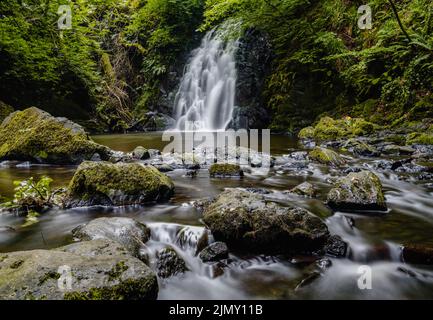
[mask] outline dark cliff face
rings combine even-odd
[[[270,120],[269,114],[265,107],[262,95],[264,88],[266,78],[269,72],[272,58],[272,50],[269,38],[266,33],[256,29],[248,29],[239,42],[239,47],[236,56],[236,63],[238,74],[236,93],[236,106],[233,115],[233,120],[230,127],[237,128],[266,128]]]

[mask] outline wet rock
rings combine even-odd
[[[360,172],[364,170],[364,168],[358,167],[349,167],[345,169],[342,172],[346,174],[353,173],[355,173]]]
[[[345,241],[343,241],[341,237],[337,235],[334,235],[329,238],[327,243],[325,247],[325,253],[329,255],[335,257],[341,258],[346,256],[348,245]]]
[[[302,161],[307,160],[308,152],[304,151],[296,151],[298,152],[293,152],[289,155],[291,159],[297,160],[298,161]]]
[[[285,253],[310,252],[323,247],[329,235],[326,225],[318,218],[303,208],[288,208],[266,200],[264,196],[237,189],[228,189],[217,197],[213,203],[206,207],[203,214],[203,220],[210,230],[217,241],[224,241],[229,247],[245,251],[268,253]]]
[[[157,253],[158,260],[157,264],[158,276],[162,278],[167,278],[181,274],[188,271],[185,261],[180,257],[174,249],[170,247],[166,247]]]
[[[314,187],[311,183],[305,182],[301,184],[290,190],[290,191],[288,192],[297,194],[301,196],[309,197],[311,198],[315,196],[316,192],[315,188]]]
[[[328,194],[327,199],[328,204],[334,209],[341,210],[373,210],[386,211],[387,209],[385,198],[380,180],[374,173],[367,171],[363,171],[358,173],[351,173],[347,176],[338,180]]]
[[[345,164],[345,162],[343,158],[337,153],[329,149],[324,148],[320,147],[315,147],[308,155],[308,157],[312,160],[323,164],[335,166],[339,166]]]
[[[0,126],[0,161],[5,160],[12,160],[29,161],[38,163],[59,164],[78,164],[85,160],[88,160],[97,155],[104,160],[108,160],[110,156],[111,150],[104,146],[97,144],[90,139],[82,127],[65,118],[56,118],[45,112],[37,108],[32,107],[21,111],[17,111],[9,115]]]
[[[68,207],[72,207],[102,205],[123,205],[144,204],[150,202],[167,200],[174,194],[174,186],[170,178],[160,172],[155,168],[151,166],[145,166],[138,163],[123,163],[113,164],[106,162],[84,162],[79,166],[72,179],[69,185],[66,203]]]
[[[245,189],[247,192],[260,194],[262,195],[271,194],[272,192],[266,189],[260,188],[247,188]]]
[[[210,168],[209,167],[209,172],[211,177],[241,177],[243,176],[243,172],[240,167],[239,165],[231,164],[212,164]]]
[[[139,160],[145,160],[150,158],[150,156],[149,151],[145,148],[141,146],[139,146],[135,148],[132,153],[133,158]]]
[[[413,148],[406,146],[390,145],[386,145],[382,150],[383,153],[391,155],[410,155],[414,153],[415,153],[416,150]]]
[[[216,242],[211,244],[204,249],[200,252],[199,257],[203,262],[208,262],[217,261],[228,258],[229,251],[227,245],[223,242]]]
[[[9,300],[110,300],[131,300],[156,299],[158,292],[158,285],[156,276],[144,263],[128,254],[126,250],[117,243],[106,240],[97,240],[95,241],[83,242],[52,250],[40,250],[17,252],[13,252],[6,254],[0,254],[0,299]],[[66,278],[70,274],[70,288],[67,281],[61,281],[61,277]],[[66,291],[59,289],[59,282],[65,287]]]
[[[348,140],[344,143],[342,147],[347,150],[355,154],[356,155],[368,157],[376,157],[380,155],[380,152],[379,152],[372,146],[363,141],[356,139],[352,139],[354,138]]]
[[[160,165],[154,165],[154,167],[158,169],[161,172],[170,172],[174,170],[170,165],[166,164],[162,164]]]
[[[319,270],[324,271],[325,271],[331,267],[332,265],[332,261],[330,259],[324,258],[316,261],[316,266]]]
[[[402,256],[404,262],[413,264],[426,265],[433,265],[433,247],[428,247],[420,245],[408,245],[403,247]]]
[[[133,219],[120,217],[113,218],[100,218],[93,220],[86,224],[81,225],[75,228],[72,232],[73,236],[78,239],[84,241],[102,239],[108,239],[117,242],[127,249],[132,255],[138,257],[140,249],[150,238],[151,231],[147,226]]]

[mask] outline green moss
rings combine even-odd
[[[169,177],[161,173],[152,166],[146,166],[136,163],[124,163],[114,164],[106,162],[90,162],[86,161],[79,166],[72,179],[69,185],[69,197],[73,198],[88,199],[96,195],[104,195],[111,198],[119,193],[129,196],[142,196],[142,201],[166,200],[173,194],[174,187],[173,183]]]
[[[39,281],[39,285],[41,285],[45,283],[47,281],[51,279],[53,280],[57,280],[59,279],[61,275],[59,273],[52,271],[50,271],[46,273],[41,277],[40,277]]]
[[[158,288],[156,277],[150,279],[145,281],[141,279],[137,280],[132,280],[122,281],[117,285],[110,287],[92,288],[85,292],[68,292],[64,294],[64,300],[152,300],[157,298]]]
[[[25,160],[38,162],[55,163],[76,163],[86,159],[90,159],[95,153],[99,153],[103,159],[108,157],[108,148],[97,144],[90,140],[85,132],[75,129],[70,128],[48,114],[36,108],[30,108],[23,111],[16,112],[8,121],[0,126],[0,159],[7,160]]]
[[[314,131],[315,133],[314,127],[309,126],[304,128],[299,132],[298,137],[301,139],[313,139],[314,137]]]
[[[433,145],[433,134],[425,133],[412,133],[407,136],[406,143],[408,145],[416,144],[429,145]]]
[[[243,172],[240,167],[239,165],[231,164],[214,164],[209,168],[209,172],[211,177],[222,176],[243,176]]]
[[[106,273],[109,276],[108,281],[113,281],[119,279],[123,273],[124,272],[129,268],[125,263],[124,261],[119,261],[113,268],[113,269]]]
[[[323,164],[332,165],[338,166],[344,164],[345,162],[341,157],[340,155],[333,151],[325,148],[317,147],[316,147],[308,155],[310,159],[318,162]]]

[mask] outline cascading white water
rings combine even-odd
[[[174,108],[174,118],[177,120],[175,130],[181,130],[216,131],[225,129],[231,120],[235,101],[235,92],[237,73],[235,59],[235,54],[237,47],[237,41],[225,41],[225,28],[209,31],[202,41],[201,46],[193,52],[193,56],[181,81],[180,87],[176,96]]]

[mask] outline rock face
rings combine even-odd
[[[108,160],[110,156],[110,150],[106,147],[102,146],[91,141],[82,127],[72,122],[65,118],[56,118],[41,110],[33,107],[22,111],[18,111],[11,114],[6,118],[0,126],[0,160],[12,160],[29,161],[38,163],[61,164],[78,164],[85,160],[88,160],[97,155],[104,160]]]
[[[243,172],[240,167],[239,165],[229,164],[213,164],[209,169],[210,176],[213,177],[241,177],[243,176]]]
[[[223,242],[214,242],[205,248],[200,252],[199,257],[203,262],[210,262],[217,261],[228,258],[229,251],[227,245]]]
[[[343,148],[348,150],[355,154],[356,155],[370,157],[376,157],[380,155],[380,152],[379,152],[372,146],[360,140],[352,138],[348,140],[343,144]]]
[[[70,183],[66,202],[68,207],[100,205],[125,205],[144,204],[150,202],[168,200],[173,194],[174,190],[174,186],[170,178],[165,175],[152,166],[146,166],[136,163],[120,163],[114,164],[106,162],[88,162],[86,161],[79,166]]]
[[[0,254],[0,299],[9,300],[39,299],[54,300],[132,300],[157,299],[158,285],[156,276],[144,263],[128,254],[126,250],[117,243],[106,240],[91,241],[79,243],[53,250],[38,250]]]
[[[362,171],[355,173],[351,173],[347,176],[338,180],[334,186],[335,187],[329,191],[327,198],[328,204],[333,208],[339,210],[375,210],[386,211],[387,207],[380,179],[373,173],[368,171]]]
[[[78,239],[85,241],[101,239],[106,239],[117,242],[129,251],[134,256],[139,256],[139,249],[149,240],[151,232],[147,226],[133,219],[120,217],[116,217],[114,218],[98,218],[86,224],[79,226],[72,231],[73,236]]]
[[[275,203],[266,201],[264,196],[237,189],[228,189],[217,197],[215,201],[204,209],[203,220],[210,230],[216,240],[225,242],[229,247],[247,251],[270,253],[282,253],[311,252],[322,247],[329,236],[328,229],[324,223],[305,209],[283,207]]]
[[[185,262],[177,253],[173,248],[168,247],[159,251],[157,255],[158,257],[157,267],[158,271],[158,276],[162,278],[167,278],[181,274],[187,271],[188,269]]]
[[[235,56],[237,69],[236,102],[237,107],[234,109],[231,127],[239,129],[258,128],[262,128],[266,127],[270,119],[268,112],[263,101],[262,94],[272,58],[272,50],[269,38],[266,34],[256,29],[248,29],[239,42],[239,46]]]
[[[308,155],[311,160],[316,161],[320,163],[335,166],[339,166],[345,164],[345,162],[338,153],[335,152],[329,149],[324,148],[320,147],[315,147]]]

